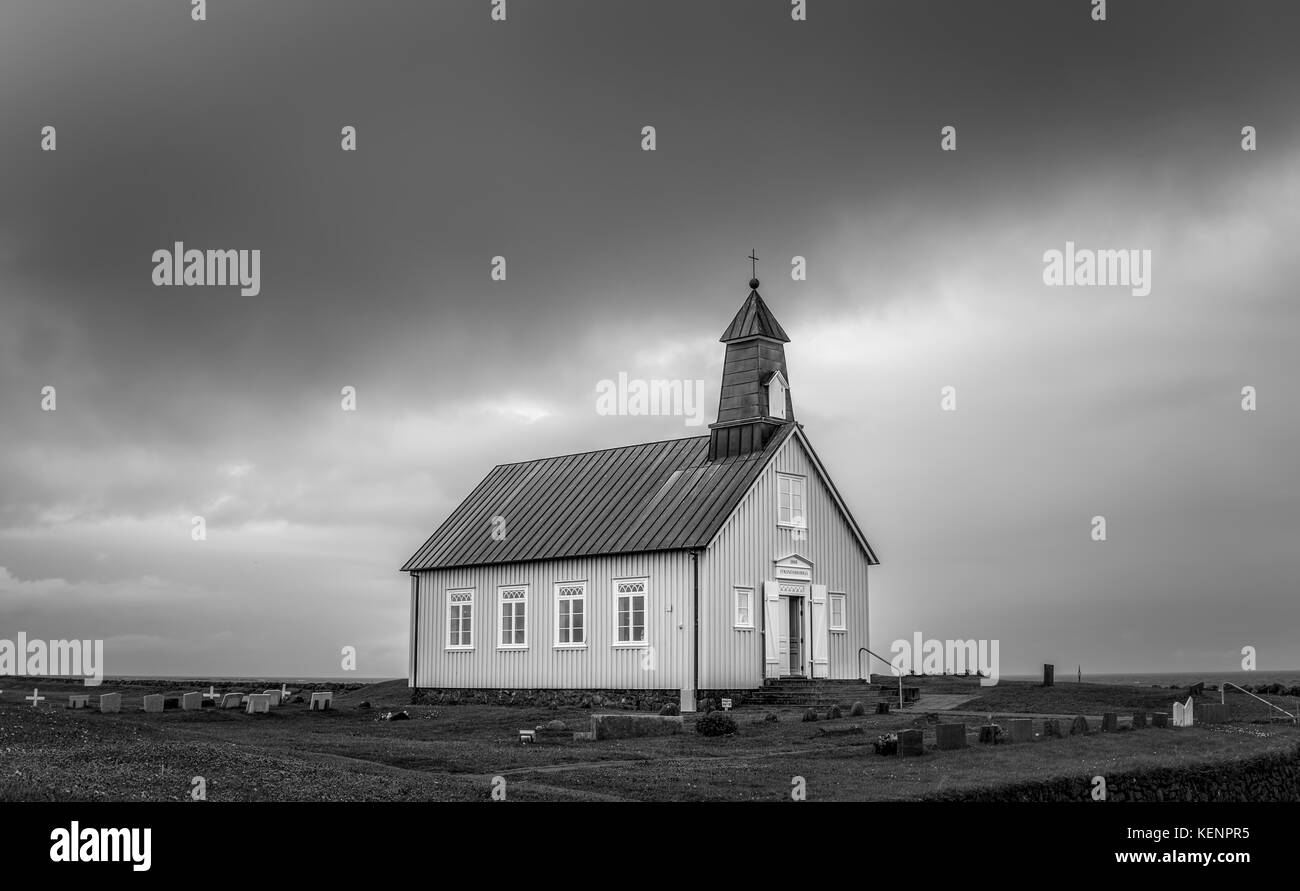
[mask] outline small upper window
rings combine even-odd
[[[774,372],[768,382],[768,413],[770,417],[784,420],[786,416],[786,393],[787,385],[780,372]]]
[[[805,481],[804,477],[778,473],[778,523],[786,526],[807,527],[806,510]]]
[[[846,618],[845,613],[846,599],[846,595],[833,593],[829,595],[829,630],[846,630]]]
[[[739,628],[754,628],[753,611],[754,589],[747,587],[735,587],[735,612],[734,627]]]

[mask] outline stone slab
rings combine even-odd
[[[1103,714],[1102,721],[1102,732],[1116,732],[1118,729],[1118,714],[1113,712],[1108,712]]]
[[[1137,711],[1134,712],[1131,725],[1134,730],[1143,729],[1148,726],[1148,714],[1144,711]]]
[[[83,709],[88,708],[89,698],[89,694],[72,694],[69,696],[68,709]]]
[[[1006,721],[1008,743],[1019,743],[1032,742],[1034,738],[1033,727],[1033,718],[1011,718]]]
[[[238,708],[242,705],[243,697],[243,693],[225,693],[222,698],[220,707],[223,709],[229,709]]]
[[[246,697],[246,714],[267,714],[270,710],[270,696],[263,694],[251,694]]]
[[[1218,703],[1205,703],[1200,705],[1195,717],[1196,723],[1205,723],[1209,724],[1226,723],[1230,720],[1230,705]]]
[[[151,694],[143,696],[143,710],[150,713],[157,712],[161,713],[164,709],[164,697],[160,694]]]
[[[1070,727],[1070,735],[1085,735],[1089,733],[1089,728],[1086,717],[1079,715],[1072,720]]]
[[[181,706],[183,710],[202,710],[204,695],[202,692],[190,692],[182,695],[181,700]]]
[[[949,750],[965,748],[967,744],[966,733],[966,725],[962,723],[940,723],[935,726],[937,746],[940,750]]]
[[[684,728],[683,716],[666,716],[646,714],[592,714],[591,719],[591,730],[596,740],[674,735],[682,732]]]
[[[270,697],[270,706],[275,707],[281,705],[282,699],[282,694],[280,690],[266,690],[263,695]]]
[[[309,710],[329,710],[332,706],[332,691],[318,691],[311,694],[309,706]]]
[[[898,732],[899,744],[899,754],[905,757],[924,755],[923,736],[922,731],[918,729],[906,729]]]
[[[101,713],[116,713],[121,711],[121,693],[112,693],[110,694],[101,694],[99,698],[99,706]]]

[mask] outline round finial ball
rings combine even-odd
[[[750,278],[749,285],[752,289],[756,289],[759,285],[759,280],[756,278]]]

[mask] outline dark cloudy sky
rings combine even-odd
[[[1091,22],[1088,2],[808,2],[808,22],[792,23],[787,1],[509,0],[507,23],[490,22],[490,2],[213,1],[205,23],[191,21],[188,2],[6,0],[0,13],[0,636],[105,638],[108,673],[340,675],[340,648],[357,646],[361,676],[405,672],[409,584],[396,569],[494,463],[697,433],[676,418],[596,416],[595,383],[615,376],[704,379],[712,418],[723,349],[716,340],[747,293],[748,251],[757,248],[763,296],[786,329],[794,408],[882,559],[871,590],[874,646],[911,636],[1000,639],[1004,674],[1056,661],[1060,671],[1229,670],[1255,645],[1261,668],[1300,668],[1300,349],[1299,4],[1110,0],[1106,23]],[[172,245],[262,250],[261,294],[218,288],[154,288],[150,255]],[[1152,250],[1153,290],[1045,287],[1042,254],[1069,239],[1084,247]],[[958,127],[958,152],[939,151],[939,129]],[[358,127],[358,152],[340,151],[340,127]],[[958,411],[939,411],[941,387],[957,387]],[[40,152],[40,129],[57,126],[57,152]],[[1107,516],[1108,542],[1090,540],[1092,516]],[[340,388],[357,387],[358,411],[340,411]],[[492,256],[507,257],[508,281],[489,280]],[[1240,150],[1244,125],[1258,127],[1259,151]],[[790,280],[792,256],[808,258],[808,281]],[[190,540],[191,516],[207,517],[207,541]],[[657,127],[658,151],[641,151],[642,126]],[[1245,385],[1258,388],[1258,412],[1240,410]],[[45,385],[57,387],[57,412],[39,410]]]

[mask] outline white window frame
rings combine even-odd
[[[497,649],[508,650],[520,650],[528,648],[528,630],[531,618],[531,611],[529,607],[529,585],[523,584],[499,586],[497,590],[497,601],[498,609],[496,626],[498,638]],[[507,602],[512,605],[511,641],[503,640],[504,630],[502,623]],[[520,603],[523,607],[522,619],[524,643],[513,642],[514,632],[518,630],[519,619],[513,606]],[[507,598],[508,593],[522,592],[522,596]]]
[[[735,629],[751,630],[755,629],[754,620],[755,588],[751,586],[733,586],[734,624]],[[743,594],[746,598],[746,610],[748,614],[747,620],[742,621],[741,614],[740,599]]]
[[[614,597],[613,622],[614,627],[613,646],[617,648],[644,648],[648,643],[650,610],[649,601],[649,579],[645,577],[613,579],[613,593]],[[619,639],[620,603],[624,597],[632,601],[629,605],[629,640],[624,641]],[[642,635],[640,639],[630,638],[636,626],[632,622],[635,612],[634,604],[636,596],[642,598],[642,612],[643,616]],[[639,585],[643,586],[641,593],[619,591],[620,585]]]
[[[827,613],[828,630],[835,632],[847,631],[847,595],[844,593],[828,592]],[[835,624],[835,607],[837,600],[839,604],[840,624]]]
[[[777,371],[768,382],[768,412],[770,417],[786,420],[786,385],[783,377]]]
[[[584,580],[574,580],[555,583],[553,596],[555,605],[553,628],[553,646],[557,649],[583,649],[587,648],[590,635],[590,616],[587,607],[588,582]],[[583,605],[582,613],[584,618],[582,627],[583,637],[582,642],[560,642],[560,603],[561,599],[581,601]],[[582,593],[578,595],[561,595],[562,589],[581,588]],[[572,622],[570,622],[569,631],[572,638]]]
[[[808,529],[807,478],[801,475],[785,473],[777,473],[777,492],[778,498],[777,513],[778,525],[782,527],[804,529]],[[781,487],[783,482],[788,482],[790,487],[789,493],[791,502],[789,512],[789,519],[783,518],[782,492]],[[797,485],[801,511],[799,519],[796,523],[794,516],[794,500],[796,483]]]
[[[474,649],[478,620],[476,605],[476,590],[472,588],[446,589],[446,612],[447,629],[445,639],[445,648],[450,651],[468,651]],[[464,604],[470,606],[469,629],[469,644],[460,643],[452,644],[452,619],[453,607],[460,604]],[[463,627],[464,623],[463,619],[458,618],[457,631],[463,641],[464,634]],[[468,595],[468,599],[464,599],[464,595]]]

